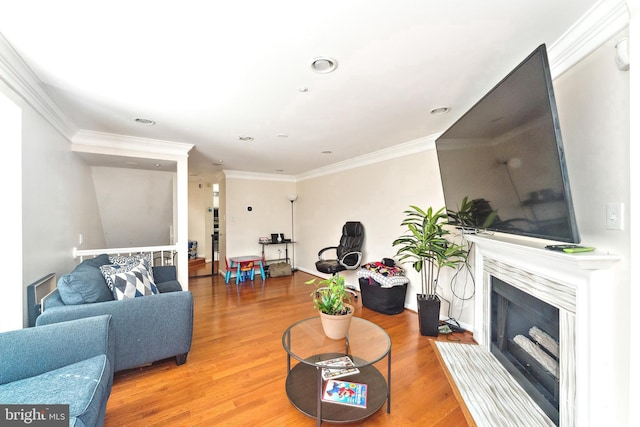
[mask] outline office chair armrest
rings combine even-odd
[[[337,246],[329,246],[331,247],[326,247],[322,249],[318,252],[318,257],[320,260],[324,260],[326,258],[323,258],[323,253],[326,251],[332,250],[336,252],[336,258],[337,256]]]
[[[355,269],[360,266],[360,265],[362,258],[362,252],[349,252],[345,254],[337,261],[347,269]],[[351,264],[346,262],[346,261],[349,257],[353,257],[354,254],[356,257],[356,262]]]

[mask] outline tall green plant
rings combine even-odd
[[[416,272],[421,273],[422,294],[428,297],[434,297],[436,293],[440,272],[443,267],[454,267],[460,263],[465,262],[467,258],[467,252],[464,246],[456,244],[445,237],[451,232],[445,228],[447,221],[447,214],[444,207],[435,212],[431,206],[425,211],[417,206],[411,205],[409,210],[404,211],[406,217],[400,225],[407,226],[407,232],[393,242],[393,246],[399,246],[397,253],[399,263],[410,262]]]

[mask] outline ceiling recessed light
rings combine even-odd
[[[302,93],[308,92],[309,89],[306,87],[301,87],[297,90]]]
[[[156,124],[156,122],[152,120],[144,118],[135,118],[134,121],[139,124],[141,125],[148,126],[152,126]]]
[[[320,73],[328,73],[332,72],[336,69],[338,65],[337,60],[329,57],[320,56],[313,59],[311,67],[315,72]]]
[[[289,135],[284,133],[279,133],[275,135],[277,136],[275,137],[284,138],[288,138]]]
[[[277,169],[274,171],[279,172],[284,172],[284,170],[282,169]]]
[[[431,110],[430,113],[434,115],[446,114],[446,113],[450,112],[450,108],[448,107],[438,107]]]
[[[160,168],[161,166],[161,165],[157,163],[154,165],[156,168]]]
[[[245,142],[253,141],[254,139],[253,137],[247,136],[239,136],[238,139],[242,141],[247,141]]]
[[[322,151],[321,154],[332,154],[332,151],[328,150],[324,150],[326,151]]]

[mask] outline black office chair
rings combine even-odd
[[[323,273],[334,275],[341,271],[348,270],[354,270],[360,267],[362,259],[362,254],[361,250],[364,238],[364,230],[363,225],[359,222],[351,221],[345,223],[342,229],[342,235],[338,246],[325,247],[319,251],[318,256],[319,260],[315,264],[317,270]],[[326,258],[334,253],[336,258]]]

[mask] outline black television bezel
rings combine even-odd
[[[435,140],[436,152],[443,143],[442,139],[446,139],[447,133],[460,123],[491,94],[508,81],[521,67],[538,55],[542,65],[542,71],[546,88],[549,109],[555,137],[556,147],[566,207],[569,236],[565,237],[561,236],[541,234],[527,231],[488,226],[487,227],[465,224],[464,228],[469,230],[494,232],[560,242],[573,243],[580,243],[580,239],[570,185],[558,113],[548,57],[545,43],[541,44],[500,81]],[[449,217],[448,224],[460,227],[461,225]],[[442,187],[444,194],[445,186],[442,173],[440,173]],[[447,210],[455,210],[455,207],[447,207]],[[438,157],[439,167],[442,168],[440,161]]]

